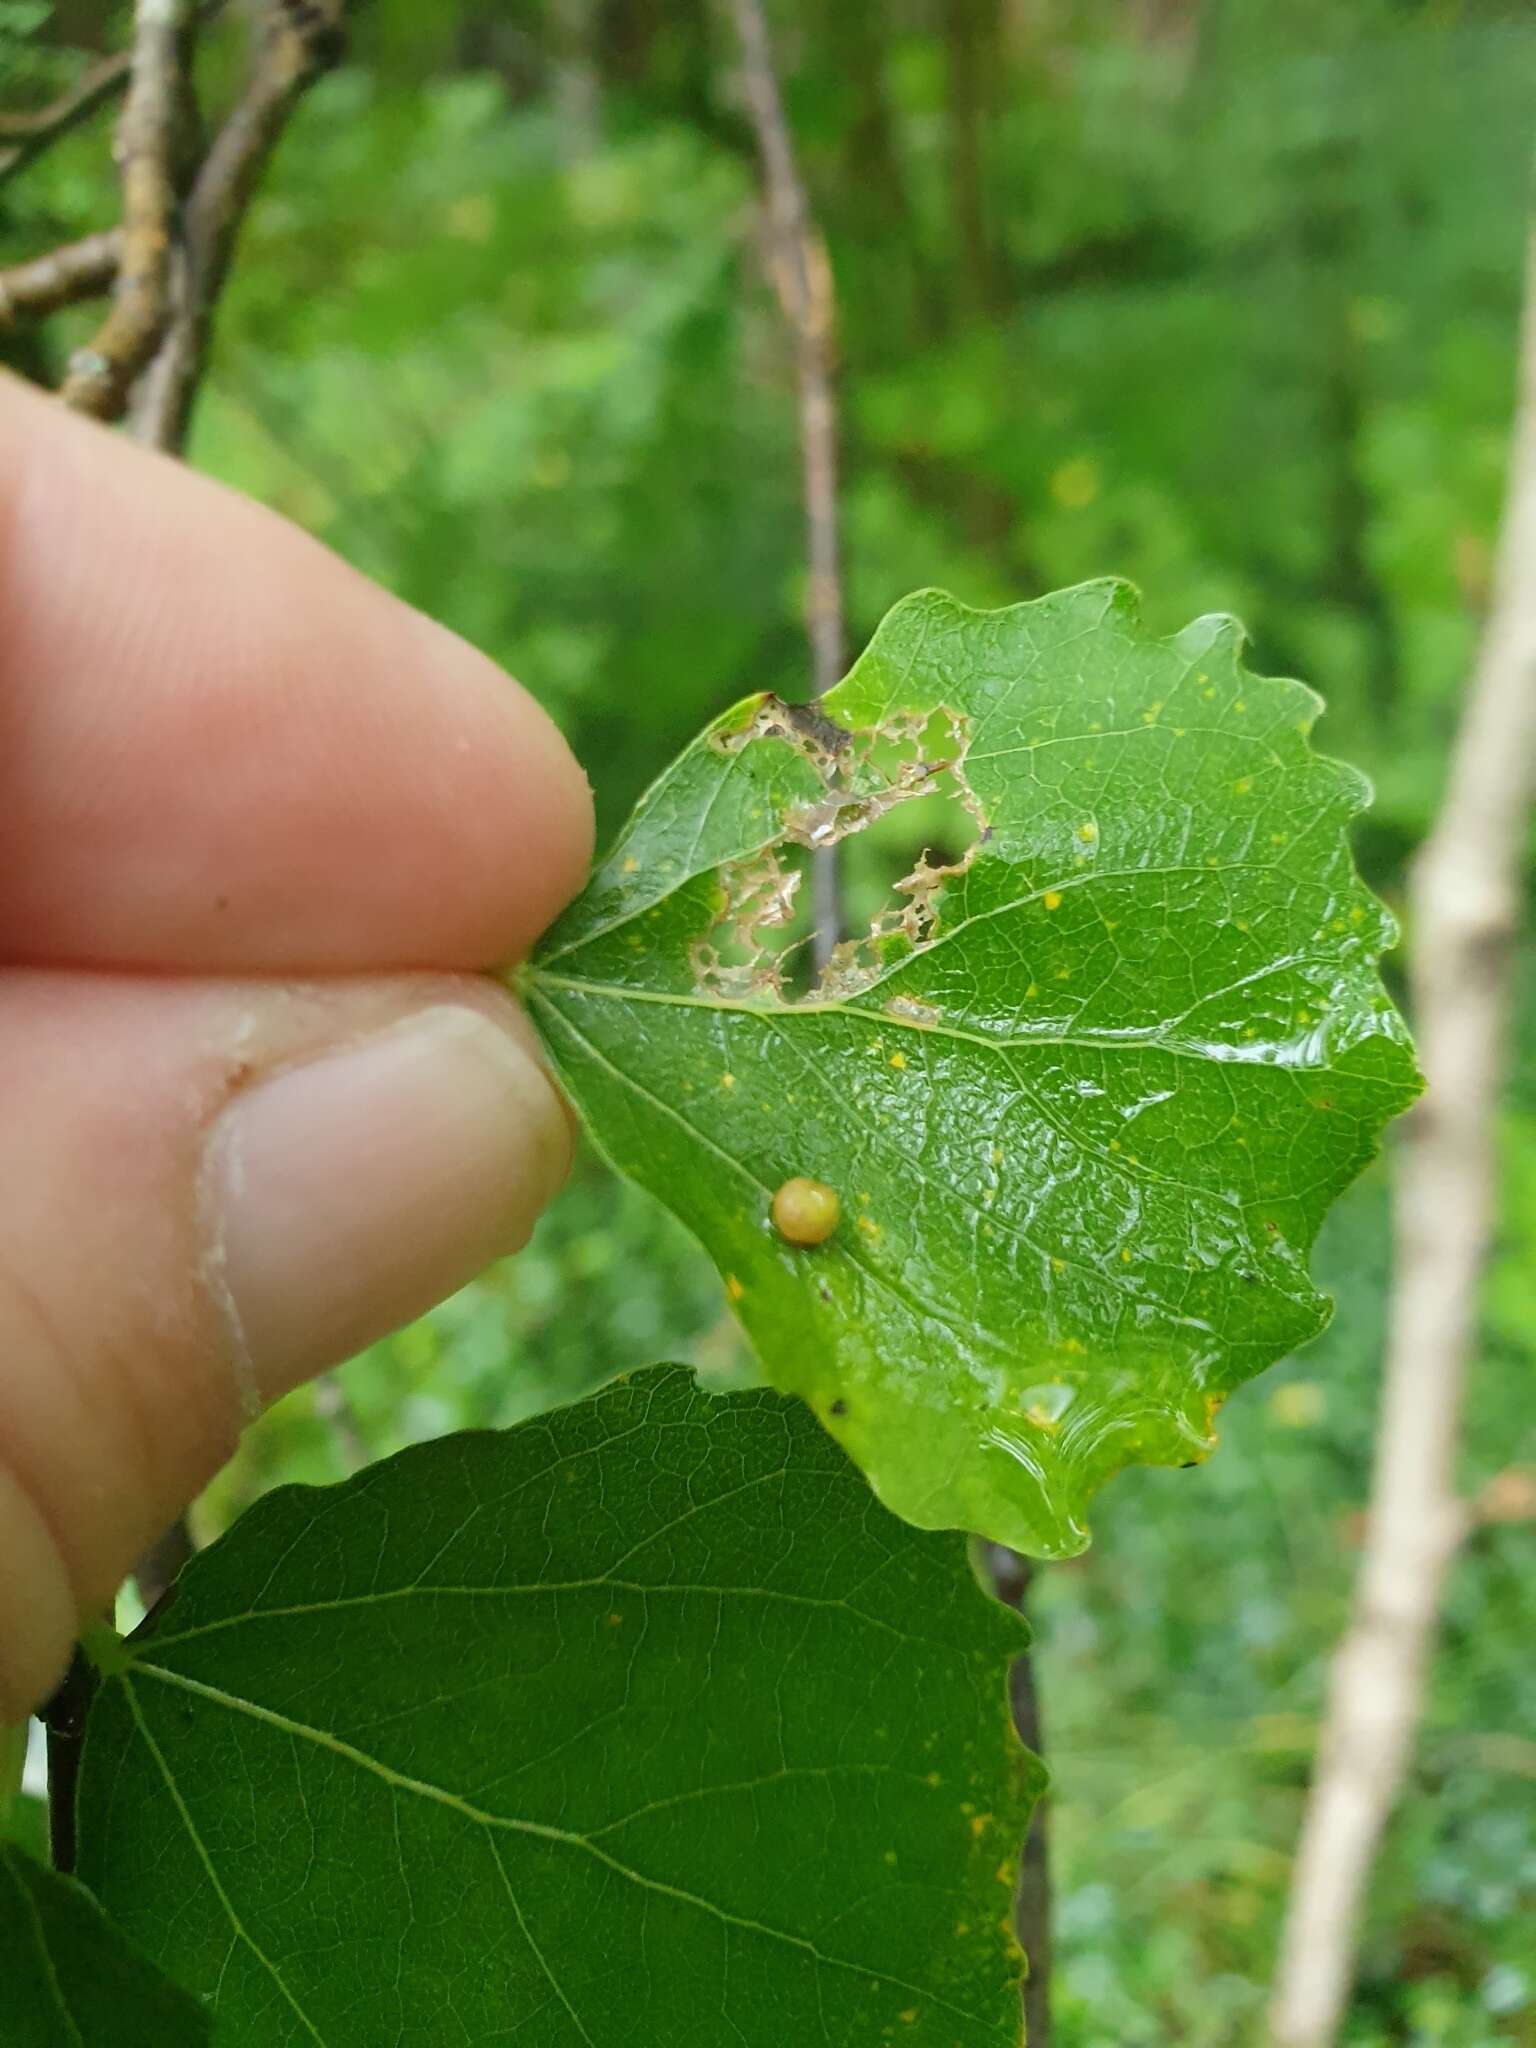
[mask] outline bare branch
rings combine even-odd
[[[1493,604],[1458,734],[1439,818],[1415,865],[1411,881],[1413,1008],[1428,1092],[1405,1128],[1396,1174],[1394,1286],[1370,1517],[1352,1621],[1335,1657],[1315,1779],[1300,1840],[1271,2016],[1272,2037],[1280,2048],[1328,2048],[1336,2039],[1351,1985],[1361,1905],[1374,1856],[1411,1758],[1445,1573],[1471,1515],[1456,1496],[1454,1467],[1465,1366],[1473,1345],[1496,1185],[1495,1118],[1508,1018],[1524,849],[1536,775],[1536,229],[1529,246],[1520,394]]]
[[[0,113],[0,183],[20,172],[58,140],[85,121],[126,86],[132,69],[132,56],[123,53],[104,60],[90,68],[76,85],[46,108],[29,113]]]
[[[38,1713],[47,1731],[48,1802],[52,1866],[65,1875],[73,1875],[76,1859],[76,1790],[82,1757],[86,1717],[98,1684],[94,1669],[78,1644],[63,1681]]]
[[[111,287],[118,270],[122,241],[121,230],[108,230],[59,247],[48,255],[0,272],[0,331],[26,319],[43,317],[69,305],[104,294]]]
[[[815,696],[822,696],[840,679],[844,667],[845,635],[838,524],[837,418],[834,393],[836,301],[826,247],[815,225],[794,156],[761,0],[730,0],[743,55],[743,84],[764,170],[772,244],[772,272],[778,296],[795,341],[803,491],[809,562],[806,615]],[[816,963],[824,966],[840,936],[841,909],[835,849],[815,856],[813,878]]]
[[[348,0],[264,0],[245,88],[206,155],[186,203],[174,291],[175,310],[159,349],[134,395],[130,424],[137,439],[176,453],[182,448],[208,351],[215,313],[249,203],[295,103],[316,77],[342,54]]]
[[[123,246],[112,310],[91,343],[73,356],[61,394],[66,404],[103,420],[120,417],[134,379],[157,346],[169,316],[170,257],[178,198],[176,174],[178,143],[188,104],[194,0],[137,0],[131,78],[116,145],[123,191]]]

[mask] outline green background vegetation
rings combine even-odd
[[[1216,608],[1246,619],[1258,669],[1304,676],[1329,699],[1320,743],[1368,769],[1379,794],[1357,837],[1366,875],[1393,902],[1433,807],[1485,599],[1507,436],[1536,85],[1536,27],[1526,6],[1474,0],[783,0],[774,15],[791,111],[840,292],[848,604],[855,646],[897,596],[927,582],[993,604],[1108,572],[1136,579],[1160,629]],[[754,161],[723,13],[706,0],[376,1],[359,14],[353,57],[303,108],[251,221],[190,452],[197,464],[263,498],[503,660],[562,720],[593,779],[605,833],[699,723],[749,688],[806,689],[793,375],[759,240]],[[1212,1465],[1123,1477],[1100,1500],[1094,1550],[1038,1580],[1039,1668],[1055,1791],[1059,2038],[1069,2048],[1239,2048],[1260,2015],[1330,1647],[1345,1614],[1366,1486],[1387,1277],[1386,1187],[1378,1169],[1340,1207],[1316,1263],[1339,1308],[1328,1335],[1231,1401]],[[1500,1476],[1507,1518],[1478,1528],[1456,1570],[1427,1724],[1374,1887],[1351,2048],[1536,2042],[1536,1521],[1511,1468],[1536,1464],[1536,975],[1527,974],[1488,1318],[1469,1398],[1467,1491]],[[726,1380],[747,1369],[712,1274],[675,1225],[588,1160],[525,1254],[340,1374],[347,1410],[307,1390],[273,1412],[198,1511],[207,1534],[263,1489],[463,1424],[506,1423],[635,1363],[679,1356]],[[106,127],[83,133],[0,197],[0,261],[18,260],[112,217]],[[0,62],[11,104],[47,91],[120,26],[96,0],[2,0]],[[46,377],[75,332],[64,320],[42,341],[10,340],[10,361]],[[873,851],[851,886],[862,907],[890,873]]]

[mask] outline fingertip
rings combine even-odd
[[[48,399],[4,381],[0,386],[0,681],[9,707],[6,751],[0,762],[0,948],[29,963],[273,973],[484,968],[520,957],[581,885],[593,845],[591,793],[555,723],[530,694],[469,643],[368,580],[277,514],[68,415]]]
[[[595,813],[590,783],[556,722],[532,693],[459,634],[426,614],[410,612],[428,692],[440,692],[444,705],[472,706],[465,730],[449,736],[444,751],[456,764],[450,781],[441,793],[432,834],[441,868],[436,892],[439,903],[456,905],[456,929],[439,928],[429,957],[397,964],[500,967],[523,957],[584,884],[591,868],[595,837]]]

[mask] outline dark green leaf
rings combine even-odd
[[[17,1796],[7,1820],[0,1828],[0,1835],[34,1857],[45,1860],[49,1852],[48,1812],[46,1801],[24,1791]]]
[[[109,1905],[177,1978],[213,2000],[229,2048],[374,2048],[389,2042],[719,2048],[722,2043],[1012,2048],[1018,2032],[1017,1962],[1006,1927],[1015,1849],[1038,1774],[1008,1725],[1004,1669],[1020,1630],[976,1585],[962,1544],[913,1532],[887,1514],[803,1408],[764,1391],[712,1400],[678,1368],[642,1376],[503,1435],[464,1435],[405,1452],[341,1487],[271,1494],[193,1565],[99,1693],[89,1725],[81,1791],[82,1866]]]
[[[561,1072],[600,1145],[689,1225],[713,1256],[772,1382],[808,1398],[894,1510],[922,1526],[958,1525],[1045,1555],[1082,1549],[1089,1493],[1126,1462],[1185,1463],[1209,1451],[1214,1410],[1232,1388],[1320,1330],[1329,1309],[1308,1278],[1308,1254],[1323,1214],[1418,1087],[1406,1033],[1376,974],[1392,921],[1356,878],[1345,830],[1368,796],[1363,777],[1310,751],[1315,694],[1244,671],[1236,622],[1207,617],[1168,641],[1144,634],[1129,587],[1104,582],[991,614],[925,592],[898,605],[821,716],[767,697],[746,700],[709,729],[656,784],[607,858],[519,980]],[[978,838],[958,864],[918,864],[865,939],[842,944],[818,986],[797,998],[779,953],[799,849],[839,839],[940,788],[971,817]],[[774,1190],[803,1174],[838,1190],[843,1217],[831,1239],[809,1251],[788,1245],[769,1218]]]
[[[7,2048],[129,2048],[204,2048],[211,2038],[209,2019],[194,2001],[135,1954],[82,1885],[44,1869],[11,1844],[0,1842],[0,2038]]]

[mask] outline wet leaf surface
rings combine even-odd
[[[709,1249],[772,1384],[803,1396],[864,1467],[883,1501],[919,1526],[959,1526],[1046,1556],[1081,1550],[1092,1489],[1129,1461],[1180,1464],[1206,1456],[1226,1393],[1322,1328],[1329,1309],[1307,1275],[1319,1221],[1418,1087],[1408,1038],[1376,972],[1392,921],[1355,875],[1345,830],[1369,795],[1362,777],[1309,747],[1320,700],[1302,685],[1248,674],[1235,621],[1204,618],[1167,641],[1143,633],[1129,587],[1106,582],[990,614],[924,592],[899,604],[821,712],[757,697],[727,712],[662,777],[518,983],[591,1133],[616,1164],[666,1203]],[[947,864],[920,858],[868,934],[847,940],[808,990],[783,949],[805,855],[938,791],[975,823],[973,846]],[[838,1196],[837,1226],[817,1244],[792,1244],[773,1223],[774,1194],[794,1178],[822,1182]]]

